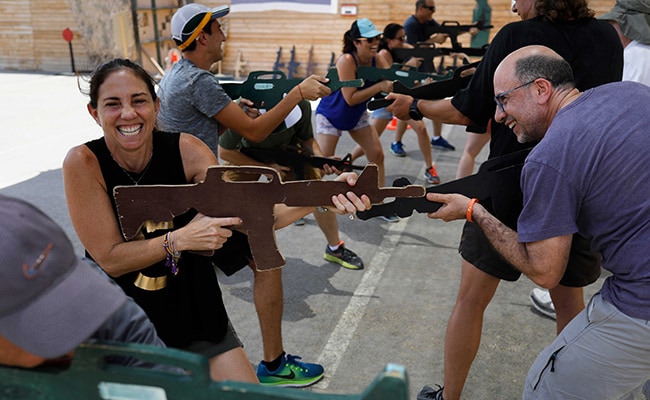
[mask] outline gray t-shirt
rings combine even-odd
[[[203,140],[217,155],[218,136],[220,125],[214,117],[232,101],[223,89],[214,75],[210,72],[196,66],[186,59],[181,59],[165,74],[160,83],[157,91],[161,104],[157,122],[158,130],[168,132],[182,132],[192,134]]]
[[[602,253],[602,267],[613,273],[605,281],[601,290],[603,297],[624,313],[632,317],[650,320],[650,265],[647,248],[650,241],[650,169],[646,167],[650,162],[650,136],[648,132],[650,117],[646,104],[650,104],[650,87],[634,82],[617,82],[600,86],[585,92],[576,100],[558,112],[544,137],[528,156],[523,169],[521,182],[524,195],[524,207],[518,221],[519,242],[532,242],[577,232],[590,239],[594,250]]]

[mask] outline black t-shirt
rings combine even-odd
[[[453,97],[452,104],[463,114],[471,119],[476,125],[485,127],[490,119],[494,118],[495,108],[493,79],[496,68],[503,59],[515,50],[528,45],[543,45],[551,48],[568,61],[573,69],[577,88],[582,91],[602,84],[621,80],[623,65],[623,49],[617,34],[608,22],[589,18],[559,23],[547,22],[540,17],[505,25],[494,38],[479,65],[468,86]],[[532,144],[519,144],[513,132],[503,124],[499,124],[492,120],[492,134],[489,159],[531,146]]]

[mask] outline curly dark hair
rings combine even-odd
[[[536,0],[535,7],[539,15],[552,22],[557,21],[566,21],[587,18],[591,18],[595,16],[595,11],[589,8],[587,0]]]

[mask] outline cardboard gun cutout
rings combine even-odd
[[[459,193],[472,198],[478,198],[480,203],[485,204],[491,203],[495,216],[504,215],[517,207],[521,208],[521,198],[519,180],[523,164],[530,148],[487,160],[483,163],[476,174],[443,184],[427,188],[426,193]],[[415,211],[422,213],[429,213],[437,211],[443,204],[432,202],[423,197],[421,198],[397,198],[391,202],[374,206],[369,210],[357,213],[358,218],[365,220],[380,216],[396,215],[402,218],[408,217]],[[393,185],[397,187],[410,184],[407,178],[400,178],[394,181]]]
[[[396,93],[409,95],[415,98],[427,100],[436,100],[454,96],[460,90],[467,86],[473,74],[462,76],[464,71],[476,67],[479,62],[474,62],[460,67],[455,70],[451,79],[442,80],[419,86],[412,88],[407,87],[398,82],[393,83],[393,92]],[[379,99],[373,99],[368,104],[368,109],[372,111],[392,104],[393,100]]]
[[[287,79],[283,71],[255,71],[250,73],[246,81],[239,83],[225,83],[220,84],[231,99],[235,99],[242,97],[251,100],[254,104],[256,108],[270,109],[280,102],[286,93],[304,80],[302,79]],[[326,76],[330,81],[324,85],[329,87],[332,91],[338,90],[342,87],[359,87],[363,86],[363,79],[357,79],[340,82],[336,68],[329,70]],[[264,76],[274,76],[271,78],[264,78]],[[275,76],[280,76],[280,78],[275,78]]]
[[[456,52],[464,52],[468,48],[463,48],[457,39],[459,34],[469,32],[473,28],[480,30],[493,28],[493,25],[487,25],[482,22],[478,22],[470,25],[462,25],[456,21],[444,21],[438,26],[434,26],[430,25],[426,27],[425,32],[426,37],[429,37],[434,34],[438,33],[447,34],[452,42],[452,49]]]
[[[451,78],[451,74],[443,75],[434,74],[430,73],[420,72],[415,67],[397,63],[395,63],[389,68],[381,68],[366,66],[359,66],[357,69],[357,77],[362,78],[364,82],[368,81],[375,82],[373,81],[388,80],[398,82],[405,87],[412,88],[427,80],[431,79],[435,81],[442,81]]]
[[[283,183],[277,171],[271,168],[252,166],[213,166],[208,168],[205,181],[201,183],[182,185],[160,185],[116,186],[113,193],[116,203],[122,233],[126,240],[131,240],[136,236],[146,221],[160,222],[167,221],[192,209],[211,217],[227,217],[238,216],[244,222],[235,229],[247,234],[253,258],[259,270],[279,268],[285,265],[285,261],[277,247],[274,229],[274,205],[282,203],[288,206],[307,206],[311,207],[331,205],[331,196],[351,191],[360,196],[365,193],[375,205],[388,197],[422,197],[425,192],[424,187],[412,185],[396,188],[378,188],[378,169],[376,165],[368,164],[359,176],[356,185],[351,188],[346,182],[309,180]],[[228,171],[265,175],[269,181],[226,181],[224,175]]]
[[[455,50],[451,48],[447,48],[435,47],[434,43],[420,42],[415,44],[415,48],[396,48],[392,50],[397,58],[402,60],[406,60],[410,58],[419,58],[423,59],[422,65],[426,73],[436,73],[436,69],[433,60],[436,57],[441,57],[448,56],[454,53],[462,53],[470,57],[482,57],[485,53],[488,47],[480,48],[462,48],[462,51]]]
[[[257,161],[264,163],[276,163],[280,165],[291,167],[291,168],[298,180],[305,180],[305,164],[321,169],[326,165],[333,167],[342,172],[349,172],[353,170],[363,170],[366,166],[353,165],[350,152],[343,159],[337,159],[315,156],[302,151],[287,148],[277,150],[246,147],[240,149],[241,153]]]

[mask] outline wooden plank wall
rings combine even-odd
[[[389,22],[402,23],[414,10],[415,1],[345,0],[338,3],[357,4],[357,16],[342,16],[338,14],[320,14],[291,11],[275,11],[231,13],[225,20],[228,37],[221,69],[224,74],[233,74],[238,50],[245,64],[244,76],[251,71],[272,69],[280,46],[283,48],[281,62],[288,63],[292,46],[296,47],[296,61],[301,63],[295,76],[305,76],[310,49],[313,45],[313,61],[317,63],[315,73],[325,74],[333,53],[338,56],[341,50],[343,35],[355,18],[370,18],[380,31]],[[74,33],[73,49],[77,65],[88,66],[93,64],[83,43],[76,19],[71,9],[70,0],[0,0],[0,70],[16,70],[58,72],[71,72],[68,44],[62,39],[62,31],[68,26]],[[475,0],[437,0],[436,5],[438,10],[433,16],[439,21],[450,20],[466,24],[470,23]],[[510,12],[510,0],[490,0],[492,10],[493,35],[500,26],[519,19]],[[591,7],[595,9],[598,15],[608,11],[616,0],[590,0]],[[215,6],[230,2],[230,0],[204,0],[204,5]],[[145,66],[155,75],[156,70],[145,62]],[[461,43],[468,46],[468,38],[466,34]],[[105,24],[113,24],[112,18],[105,18]]]
[[[76,32],[76,22],[70,10],[70,6],[66,0],[20,0],[8,1],[0,1],[0,50],[3,54],[0,58],[0,70],[15,70],[61,72],[72,72],[68,42],[63,39],[62,32],[67,27]],[[83,62],[85,60],[83,47],[80,40],[76,39],[72,41],[76,58]]]
[[[225,56],[221,66],[224,73],[233,73],[238,50],[241,54],[242,60],[246,62],[244,75],[251,71],[273,69],[279,47],[283,47],[281,61],[285,63],[284,72],[290,57],[290,51],[294,45],[296,49],[296,61],[300,62],[296,76],[305,76],[310,49],[313,45],[313,61],[317,63],[316,73],[325,74],[333,52],[337,58],[341,51],[343,34],[356,18],[369,18],[380,31],[389,22],[401,23],[415,11],[415,0],[405,1],[347,0],[338,3],[357,4],[357,16],[348,16],[281,11],[247,12],[232,13],[226,18],[228,39],[225,45]],[[475,0],[437,0],[434,18],[440,22],[447,20],[467,24],[471,23],[472,14],[475,4]],[[495,27],[491,32],[492,37],[501,26],[520,19],[510,11],[511,0],[490,0],[492,11],[492,23]],[[591,0],[590,5],[599,15],[609,10],[614,4],[616,0]],[[458,37],[464,46],[469,46],[469,35]],[[212,0],[204,4],[215,6],[225,2]]]

